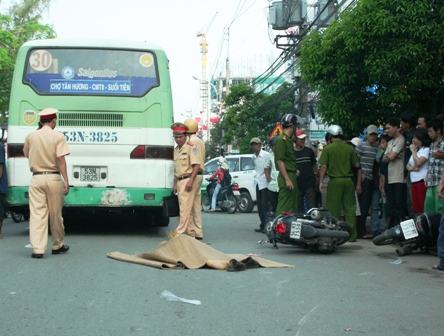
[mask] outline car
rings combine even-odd
[[[238,205],[239,212],[247,213],[252,212],[256,201],[255,176],[256,174],[254,168],[253,154],[235,154],[225,156],[229,166],[229,170],[232,178],[232,183],[237,183],[239,186],[240,195]],[[204,182],[202,186],[202,192],[206,192],[207,179],[216,171],[218,167],[217,163],[222,157],[220,156],[207,161],[204,166]]]

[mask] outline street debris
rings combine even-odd
[[[395,260],[390,262],[390,264],[397,265],[399,265],[403,263],[404,261],[400,258],[399,258]]]
[[[33,246],[29,243],[30,244],[25,245],[25,248],[27,248],[31,249],[32,247]]]
[[[171,292],[167,290],[162,291],[162,292],[160,296],[168,301],[182,302],[185,303],[196,305],[201,305],[201,301],[199,300],[193,300],[187,299],[177,296]]]

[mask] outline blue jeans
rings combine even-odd
[[[218,194],[221,188],[221,184],[218,183],[215,188],[213,192],[211,203],[211,209],[216,209],[216,203]]]

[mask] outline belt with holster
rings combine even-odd
[[[46,171],[42,172],[33,172],[33,175],[43,175],[56,174],[60,174],[60,172],[56,171]]]
[[[175,178],[179,181],[190,177],[191,177],[192,174],[187,174],[185,175],[183,175]],[[203,173],[201,172],[199,172],[195,175],[203,175]]]

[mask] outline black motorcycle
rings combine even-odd
[[[300,246],[309,249],[310,251],[324,253],[331,253],[335,251],[337,246],[341,245],[348,241],[351,233],[351,228],[347,223],[338,220],[334,217],[325,209],[312,208],[304,214],[288,214],[280,215],[275,218],[268,221],[266,225],[266,234],[270,243],[272,243],[277,249],[277,243]]]
[[[436,248],[439,230],[441,215],[439,214],[428,215],[424,213],[413,219],[406,220],[395,226],[386,230],[381,234],[373,238],[373,243],[376,245],[388,245],[393,244],[398,245],[395,252],[400,256],[404,256],[410,254],[416,250],[419,250],[427,253],[436,254]]]
[[[239,187],[237,183],[233,183],[233,184],[222,186],[217,196],[216,206],[223,211],[225,211],[231,214],[235,213],[238,205],[236,196],[239,196]],[[211,207],[211,202],[213,193],[215,188],[217,184],[216,180],[206,179],[210,182],[206,188],[206,192],[202,198],[202,207],[204,211],[208,211]]]

